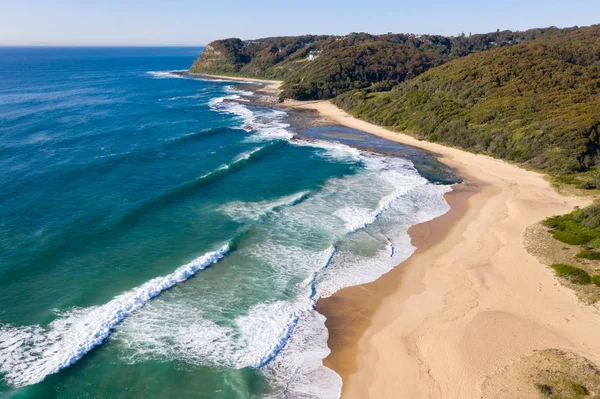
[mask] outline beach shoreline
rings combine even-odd
[[[317,310],[326,316],[331,353],[323,362],[343,378],[342,398],[445,398],[502,397],[503,386],[496,384],[484,392],[484,383],[507,367],[539,350],[558,349],[574,352],[600,365],[600,345],[594,333],[600,325],[598,309],[580,302],[573,292],[559,284],[552,271],[527,252],[522,243],[525,229],[549,216],[567,213],[577,206],[582,207],[591,203],[591,198],[566,197],[557,193],[542,175],[491,157],[416,139],[409,135],[393,132],[353,117],[327,101],[285,101],[281,107],[313,110],[331,122],[373,134],[386,139],[426,150],[439,155],[439,160],[457,171],[466,180],[445,196],[451,208],[448,213],[431,221],[411,227],[409,233],[416,251],[410,258],[374,282],[345,288],[317,302]],[[278,86],[272,83],[269,93],[276,96]]]
[[[450,207],[448,212],[432,220],[412,226],[408,231],[412,243],[416,248],[414,254],[405,261],[373,282],[357,286],[344,288],[330,297],[320,299],[315,310],[327,317],[326,326],[329,332],[328,344],[332,352],[324,361],[324,365],[335,370],[341,377],[344,382],[343,391],[351,390],[350,377],[357,369],[358,349],[358,344],[361,338],[371,324],[371,319],[385,298],[392,294],[402,282],[408,262],[418,262],[413,259],[437,244],[447,235],[457,221],[463,217],[467,208],[467,202],[470,197],[481,190],[482,186],[474,181],[464,181],[453,186],[453,190],[443,196]]]
[[[279,94],[280,90],[279,88],[283,82],[283,81],[252,78],[236,77],[229,76],[223,75],[215,75],[211,74],[199,73],[185,72],[186,75],[202,78],[210,79],[215,80],[227,80],[241,83],[247,82],[260,83],[264,85],[256,91],[266,94],[275,96]]]
[[[455,186],[456,192],[447,196],[451,209],[448,213],[431,221],[411,228],[410,235],[417,250],[409,259],[372,283],[345,288],[318,302],[318,308],[328,319],[330,355],[323,363],[343,376],[342,398],[446,398],[499,397],[501,391],[482,391],[485,381],[513,363],[537,350],[557,348],[581,354],[596,364],[600,363],[600,344],[592,332],[600,326],[600,318],[596,307],[582,304],[572,292],[558,283],[551,270],[527,252],[522,243],[524,229],[550,216],[569,212],[576,206],[583,207],[592,202],[590,198],[565,197],[557,193],[542,175],[490,157],[415,139],[411,136],[393,132],[352,117],[329,102],[321,101],[290,105],[295,108],[312,109],[336,123],[439,154],[440,161],[453,168],[466,179],[465,187]]]

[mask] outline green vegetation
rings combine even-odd
[[[585,249],[577,253],[576,257],[591,260],[600,260],[600,252]]]
[[[568,214],[549,218],[542,223],[549,228],[554,238],[569,245],[580,246],[580,248],[563,247],[568,255],[552,256],[552,260],[557,263],[551,265],[557,275],[578,286],[569,284],[568,286],[576,291],[579,298],[583,301],[589,303],[594,303],[600,299],[600,269],[598,265],[600,258],[600,212],[600,201],[585,208],[576,210]],[[574,266],[568,263],[573,263],[579,267]]]
[[[518,371],[521,375],[530,377],[531,384],[540,395],[533,393],[526,392],[517,384],[512,384],[508,377],[503,397],[543,397],[557,399],[600,399],[600,374],[596,365],[589,360],[571,352],[567,352],[556,349],[548,349],[541,351],[537,351],[532,355],[510,366],[513,370]]]
[[[572,381],[571,386],[571,387],[576,396],[583,397],[584,397],[590,394],[589,393],[588,389],[584,386],[578,383],[573,383]]]
[[[546,396],[551,397],[551,396],[553,392],[552,387],[546,384],[542,384],[538,383],[537,382],[536,387],[539,391],[541,393]]]
[[[544,396],[549,398],[564,399],[582,399],[588,397],[590,394],[588,388],[581,384],[570,380],[566,378],[559,378],[552,385],[540,383],[536,383],[535,385],[538,391]]]
[[[570,280],[572,283],[580,285],[586,285],[591,283],[591,278],[587,272],[579,268],[570,265],[562,264],[554,264],[551,266],[555,271],[557,276]]]
[[[240,76],[257,78],[284,79],[283,96],[300,100],[332,98],[348,90],[369,88],[372,92],[389,90],[400,82],[413,78],[430,69],[451,60],[476,52],[486,51],[506,46],[512,46],[542,37],[565,34],[580,28],[559,29],[552,27],[544,29],[534,29],[523,32],[500,31],[486,34],[452,37],[433,35],[394,34],[374,35],[363,33],[352,33],[346,36],[319,36],[309,35],[294,37],[277,37],[243,41],[239,39],[228,39],[215,41],[209,44],[201,55],[190,68],[190,72]]]
[[[575,174],[556,174],[552,176],[552,181],[556,186],[568,185],[579,189],[586,190],[600,189],[600,175],[594,170],[589,170],[588,172],[584,172]]]
[[[593,248],[600,248],[600,203],[596,203],[582,210],[578,210],[566,215],[558,216],[547,219],[542,223],[552,229],[554,238],[569,245],[586,245]]]
[[[375,93],[369,90],[357,90],[345,93],[332,101],[355,116],[398,131],[410,131],[419,138],[448,144],[522,163],[550,172],[561,173],[582,172],[595,167],[599,162],[600,134],[600,25],[559,35],[553,35],[519,45],[469,55],[429,70],[416,78],[397,85],[391,91]]]
[[[524,164],[553,174],[555,181],[586,189],[600,188],[600,51],[600,24],[585,28],[552,28],[513,32],[507,31],[457,37],[397,34],[375,35],[355,33],[345,36],[318,36],[278,37],[255,40],[226,39],[212,42],[190,68],[190,72],[229,75],[283,80],[282,97],[304,100],[332,98],[336,105],[358,117],[397,131],[407,131],[419,138],[456,146]],[[557,233],[565,242],[580,243],[569,233]]]

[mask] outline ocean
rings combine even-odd
[[[202,48],[0,48],[0,398],[339,398],[342,382],[338,375],[321,364],[329,352],[324,317],[314,310],[316,301],[344,287],[373,281],[410,256],[414,250],[406,230],[411,226],[438,216],[450,209],[442,196],[451,190],[452,174],[438,165],[430,154],[339,126],[294,126],[292,111],[250,105],[252,90],[226,80],[212,81],[178,75],[172,71],[187,70]]]

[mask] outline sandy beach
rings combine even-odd
[[[372,283],[342,289],[329,298],[319,300],[317,309],[327,317],[331,355],[323,362],[342,376],[343,381],[342,398],[527,398],[538,395],[530,381],[502,378],[510,366],[540,350],[560,349],[581,355],[600,365],[600,314],[597,307],[580,302],[573,292],[559,283],[551,270],[526,251],[523,244],[523,233],[530,226],[550,216],[566,213],[592,203],[590,198],[566,197],[557,193],[542,175],[490,157],[416,139],[354,118],[327,101],[297,102],[287,100],[283,107],[317,110],[324,118],[336,123],[439,154],[440,161],[457,170],[466,180],[445,197],[452,208],[448,213],[432,221],[412,227],[409,232],[417,249],[414,255],[393,270]],[[263,92],[275,94],[281,82],[269,81]],[[512,393],[506,397],[509,385]]]
[[[272,95],[279,93],[279,88],[283,81],[251,78],[236,77],[216,75],[200,73],[188,73],[191,75],[211,79],[226,80],[238,82],[242,83],[245,82],[254,82],[263,84],[261,88],[256,91]]]
[[[559,195],[541,175],[489,157],[414,139],[407,135],[395,133],[352,117],[328,102],[313,102],[295,107],[313,109],[337,123],[440,154],[442,162],[456,169],[467,181],[447,197],[453,209],[449,213],[428,223],[413,227],[411,235],[418,250],[410,259],[373,283],[343,289],[330,298],[320,301],[318,308],[327,317],[332,353],[324,362],[342,376],[344,382],[342,398],[454,398],[501,397],[502,385],[482,389],[486,380],[512,363],[538,350],[556,348],[575,352],[600,365],[600,341],[598,335],[600,316],[596,307],[580,303],[572,292],[558,283],[552,271],[526,252],[522,244],[524,229],[549,216],[569,212],[576,206],[587,206],[592,200]],[[533,387],[522,387],[524,399]]]

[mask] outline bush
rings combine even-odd
[[[570,265],[564,264],[554,264],[551,266],[555,271],[557,276],[568,279],[573,283],[581,285],[585,285],[590,284],[592,280],[587,272],[579,268]]]
[[[584,182],[579,185],[580,190],[581,189],[588,190],[595,189],[596,187],[596,185],[594,183],[590,182]]]
[[[586,245],[596,248],[600,248],[600,203],[596,203],[581,210],[577,210],[565,215],[552,217],[547,219],[542,223],[553,230],[554,238],[567,244],[574,245]]]
[[[596,286],[600,287],[600,275],[597,275],[592,277],[592,281]]]
[[[600,174],[597,174],[593,176],[591,183],[591,186],[592,184],[594,188],[600,189]]]
[[[580,234],[567,231],[562,231],[558,230],[553,233],[554,238],[564,243],[571,245],[583,245],[591,241],[591,237],[584,234]]]
[[[409,73],[398,80],[393,73],[387,77],[399,82],[384,97],[354,97],[351,92],[341,94],[333,100],[335,104],[357,117],[398,130],[404,127],[418,137],[427,137],[436,133],[439,142],[522,163],[558,175],[555,181],[591,188],[596,187],[594,176],[600,166],[599,114],[600,100],[597,91],[600,86],[600,25],[561,36],[548,37],[517,46],[504,46],[488,52],[479,52],[429,68],[435,63],[425,56],[420,63],[427,71],[411,77]],[[394,123],[385,123],[393,113]],[[341,78],[346,69],[342,67],[342,72],[335,71]]]
[[[571,383],[571,386],[575,394],[579,397],[581,397],[589,395],[589,393],[588,389],[584,386],[580,384],[576,383]]]
[[[600,227],[600,203],[596,203],[590,206],[581,210],[581,211],[578,215],[579,219],[581,219],[581,224],[586,227],[593,229]]]
[[[540,383],[536,384],[536,388],[540,391],[539,392],[546,396],[550,397],[553,393],[553,391],[552,387],[546,384],[538,384]]]
[[[592,260],[600,260],[600,252],[598,252],[590,250],[583,250],[576,254],[576,258],[580,258]]]

